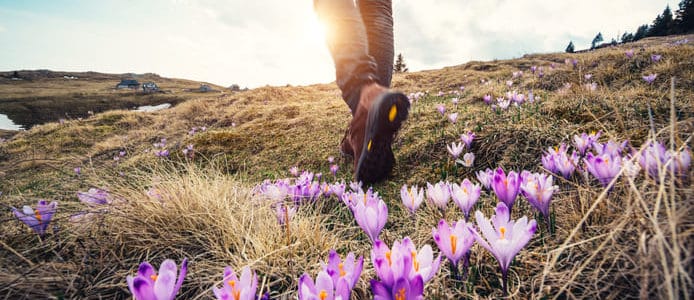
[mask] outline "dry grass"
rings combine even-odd
[[[234,94],[196,95],[172,109],[148,114],[115,110],[80,121],[38,126],[0,145],[0,202],[3,206],[27,204],[43,197],[61,201],[56,232],[41,242],[9,214],[0,215],[0,255],[0,293],[10,298],[126,298],[128,294],[124,279],[144,259],[157,264],[166,258],[190,258],[190,271],[182,291],[184,298],[212,298],[209,288],[218,281],[225,264],[238,268],[248,265],[258,271],[263,291],[272,291],[274,297],[294,297],[298,277],[304,272],[314,275],[332,247],[343,255],[350,251],[369,257],[370,244],[345,207],[332,198],[304,208],[290,227],[290,242],[266,203],[250,193],[250,188],[262,179],[286,177],[291,166],[329,174],[327,156],[335,156],[341,168],[337,180],[350,180],[351,162],[336,151],[350,115],[333,84],[302,87],[266,87]],[[399,189],[403,183],[423,185],[428,181],[473,179],[476,171],[503,165],[504,169],[540,171],[541,152],[582,132],[602,129],[604,139],[627,140],[636,148],[654,138],[676,148],[690,147],[694,125],[694,45],[672,46],[663,44],[684,37],[670,37],[578,54],[538,54],[507,61],[477,62],[418,73],[396,74],[393,85],[404,92],[430,91],[413,106],[409,119],[395,143],[396,166],[392,180],[374,186],[389,205],[389,221],[381,237],[389,243],[409,235],[417,245],[433,244],[431,231],[442,215],[425,205],[413,220],[399,203]],[[634,180],[620,176],[609,193],[582,174],[559,182],[560,188],[553,200],[555,235],[549,235],[543,226],[511,266],[510,293],[513,298],[689,298],[692,288],[692,252],[694,248],[694,199],[691,181],[651,180],[641,175]],[[426,288],[428,298],[501,298],[498,265],[480,246],[473,247],[471,278],[466,287],[450,278],[447,263]],[[66,218],[83,208],[73,194],[92,186],[107,188],[122,199],[92,223],[75,225]],[[472,150],[477,156],[474,168],[454,167],[444,148],[469,129],[478,135]],[[532,89],[539,102],[504,112],[493,112],[480,101],[488,93],[497,98],[513,88],[522,93]],[[368,259],[354,298],[362,299],[370,295],[367,281],[375,275]],[[152,144],[167,137],[172,159],[163,162],[152,155]],[[454,126],[434,110],[440,102],[461,115]],[[451,95],[436,97],[437,92],[456,90],[462,85],[466,87],[456,108],[450,102]],[[489,215],[496,197],[484,193],[477,208]],[[536,216],[524,200],[519,200],[513,217]],[[600,87],[595,92],[585,91],[583,75],[590,73]],[[196,147],[196,160],[186,161],[180,151],[190,143]],[[531,65],[542,66],[547,74],[542,80],[528,74]],[[505,84],[519,68],[527,73],[509,89]],[[445,215],[450,222],[463,216],[452,204]],[[149,197],[145,191],[154,186],[164,196],[163,202]],[[640,76],[659,73],[654,85],[645,85]],[[193,126],[207,126],[209,130],[190,136],[187,132]],[[626,59],[623,52],[630,47],[638,50],[635,60]],[[664,60],[654,65],[649,59],[651,53],[663,54]],[[577,69],[563,64],[566,58],[579,59]],[[116,164],[112,157],[124,149],[128,154]],[[83,176],[75,176],[72,167],[83,166]],[[670,88],[670,77],[676,77],[675,89]]]

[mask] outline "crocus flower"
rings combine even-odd
[[[465,143],[466,146],[469,150],[471,147],[471,145],[473,141],[476,136],[472,131],[468,131],[467,133],[463,134],[460,135],[460,138],[463,143]]]
[[[404,279],[410,282],[418,277],[425,283],[434,277],[438,271],[440,266],[441,255],[434,259],[431,246],[425,245],[418,251],[409,237],[405,237],[402,241],[395,241],[391,249],[381,240],[375,242],[371,254],[371,260],[382,285],[389,289],[400,279]]]
[[[337,164],[334,164],[330,166],[330,172],[334,175],[332,176],[336,176],[337,171],[338,173],[339,167]]]
[[[412,280],[408,280],[401,278],[396,281],[392,288],[389,288],[377,280],[371,280],[371,284],[374,300],[417,300],[424,299],[423,294],[424,284],[421,277],[416,277]]]
[[[520,187],[521,193],[535,209],[539,211],[546,219],[548,227],[549,229],[549,209],[550,203],[554,190],[559,188],[553,184],[553,177],[550,175],[539,173],[529,173],[522,182]]]
[[[459,113],[452,113],[448,115],[448,118],[451,123],[455,124],[457,122],[458,114]]]
[[[298,291],[298,300],[324,300],[345,299],[349,299],[350,290],[346,284],[341,284],[339,290],[333,283],[333,281],[329,274],[325,271],[320,271],[316,278],[315,285],[311,276],[305,273],[300,277]]]
[[[597,155],[607,154],[611,156],[621,156],[622,152],[626,147],[629,141],[625,141],[621,143],[614,142],[613,140],[610,140],[606,143],[602,143],[594,142],[593,147]]]
[[[331,249],[329,255],[328,263],[323,265],[323,269],[331,278],[337,290],[342,289],[341,285],[346,285],[348,292],[352,290],[358,281],[363,268],[363,256],[359,256],[359,258],[355,260],[355,255],[350,251],[343,261],[335,250]],[[349,295],[348,297],[343,300],[349,300]]]
[[[587,135],[584,131],[580,136],[578,135],[574,135],[573,137],[574,145],[581,155],[584,155],[586,150],[590,147],[591,147],[593,142],[595,142],[595,140],[591,139],[588,134]]]
[[[292,167],[291,167],[289,171],[292,176],[296,177],[300,174],[299,173],[298,167],[294,166]]]
[[[16,208],[12,207],[12,211],[16,217],[27,225],[36,232],[39,236],[43,236],[57,208],[57,202],[53,201],[49,203],[45,200],[39,200],[35,208],[31,208],[30,206],[23,206],[22,211],[17,210]]]
[[[110,204],[111,202],[109,193],[103,190],[95,188],[91,188],[86,192],[77,192],[77,196],[80,201],[88,205],[101,205]]]
[[[444,104],[440,104],[437,106],[437,110],[442,116],[445,115],[446,108]]]
[[[81,167],[76,167],[75,166],[74,171],[76,174],[77,175],[79,176],[81,173]]]
[[[537,66],[533,65],[532,67],[531,65],[530,71],[531,69],[531,73],[535,74],[535,73],[537,70]]]
[[[653,54],[652,53],[651,58],[652,62],[659,62],[661,60],[662,56],[663,55]]]
[[[596,156],[589,152],[584,160],[587,170],[597,178],[603,186],[607,186],[614,177],[619,173],[621,168],[622,158],[618,156],[614,157],[608,154],[598,155]]]
[[[497,104],[500,109],[505,110],[510,106],[511,101],[507,99],[502,98],[498,98],[497,100],[498,102]]]
[[[496,171],[493,177],[491,185],[494,191],[498,198],[501,202],[505,203],[509,210],[511,210],[517,196],[519,192],[521,181],[518,175],[515,171],[510,171],[508,175],[499,167]]]
[[[450,198],[450,192],[448,184],[444,182],[439,182],[434,185],[427,183],[427,198],[430,202],[443,211],[446,211],[447,204]]]
[[[455,222],[451,226],[443,219],[441,219],[438,224],[437,228],[433,228],[432,231],[433,238],[439,249],[455,267],[461,258],[469,251],[475,240],[474,236],[471,234],[472,226],[466,222],[462,220]]]
[[[284,205],[281,203],[277,203],[275,208],[276,212],[276,217],[280,226],[284,225],[291,221],[296,214],[297,210],[297,206],[293,205]]]
[[[328,161],[331,165],[334,161],[334,157],[333,156],[329,156],[328,159]]]
[[[644,81],[645,81],[649,84],[652,84],[656,78],[657,76],[657,74],[650,74],[646,76],[644,76],[642,77]]]
[[[129,288],[135,299],[144,300],[173,300],[180,289],[187,271],[187,258],[184,258],[181,266],[181,270],[177,277],[177,267],[174,261],[169,259],[165,260],[161,265],[158,274],[148,262],[144,262],[140,264],[136,277],[128,275],[126,279]]]
[[[513,82],[514,83],[512,80],[508,80],[507,82],[506,80],[506,85],[509,87],[513,86]]]
[[[673,155],[675,166],[674,164],[675,172],[676,173],[681,176],[685,176],[688,172],[689,168],[691,164],[691,155],[687,146],[683,150],[678,152]]]
[[[462,143],[458,143],[452,142],[451,145],[447,145],[447,149],[449,153],[453,156],[454,159],[457,159],[465,148],[464,144]]]
[[[331,193],[337,197],[339,199],[341,199],[343,194],[344,194],[346,187],[347,186],[343,183],[335,183],[330,185]]]
[[[460,185],[456,184],[451,184],[451,195],[453,200],[463,212],[465,216],[465,220],[467,221],[469,217],[469,213],[472,208],[478,200],[480,196],[481,192],[481,188],[478,184],[474,184],[470,181],[466,177]]]
[[[401,198],[405,206],[409,209],[413,215],[423,201],[424,197],[424,192],[423,188],[419,188],[415,185],[408,188],[406,184],[401,188]]]
[[[487,94],[483,96],[483,100],[485,104],[489,105],[490,104],[492,99],[491,95]]]
[[[472,167],[475,157],[474,153],[470,152],[469,152],[465,154],[464,154],[462,160],[457,160],[456,162],[461,164],[466,167]]]
[[[352,209],[355,218],[358,224],[365,232],[372,242],[376,242],[381,231],[387,222],[388,214],[388,209],[385,203],[382,199],[375,197],[366,199],[366,201],[355,201],[356,203]]]
[[[240,281],[231,267],[228,266],[224,268],[222,287],[220,288],[213,286],[212,290],[216,298],[220,300],[254,300],[257,288],[258,282],[255,272],[252,272],[248,266],[243,268]]]
[[[476,211],[476,219],[481,235],[473,227],[468,228],[478,243],[487,250],[498,260],[502,274],[504,295],[507,293],[507,280],[508,270],[512,261],[515,256],[529,241],[534,234],[537,228],[536,221],[532,220],[528,221],[525,216],[515,221],[510,219],[510,210],[503,202],[497,204],[495,215],[488,219],[480,211]]]
[[[459,98],[457,97],[455,97],[451,99],[452,104],[457,105],[458,105],[459,101]]]
[[[493,179],[494,173],[494,171],[488,168],[487,169],[483,171],[479,171],[476,173],[476,177],[482,186],[483,187],[488,190],[491,188],[491,183]]]
[[[626,51],[625,52],[626,57],[630,59],[633,58],[634,54],[634,50],[632,49],[630,49]]]
[[[591,79],[592,78],[592,74],[585,74],[584,77],[585,80],[587,81]]]

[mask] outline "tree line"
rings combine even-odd
[[[644,24],[638,27],[634,33],[628,32],[624,32],[620,38],[620,43],[634,42],[647,37],[664,36],[674,34],[684,34],[694,31],[694,0],[683,0],[678,4],[678,8],[674,16],[668,4],[661,14],[657,15],[651,24]],[[602,33],[599,32],[594,38],[591,43],[591,49],[598,47],[603,40]],[[564,51],[572,54],[575,50],[575,46],[571,40]],[[611,44],[617,44],[616,39],[612,39]]]

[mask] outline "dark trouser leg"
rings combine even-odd
[[[368,39],[368,52],[370,56],[374,58],[377,65],[377,75],[379,79],[379,84],[386,87],[390,87],[393,69],[394,53],[393,19],[392,16],[392,0],[357,0],[361,15],[365,26]]]
[[[350,108],[354,116],[359,100],[360,89],[364,84],[372,82],[380,82],[376,73],[377,69],[376,61],[368,53],[369,44],[363,20],[353,0],[314,0],[314,7],[320,19],[325,23],[327,31],[326,36],[328,47],[335,63],[337,85],[341,89],[343,98]]]

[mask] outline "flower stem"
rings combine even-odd
[[[508,284],[507,286],[508,277],[507,270],[502,270],[502,282],[503,296],[506,297],[508,296]]]

